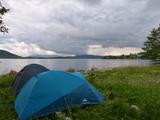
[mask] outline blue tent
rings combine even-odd
[[[93,86],[89,83],[81,73],[75,72],[77,73],[72,73],[61,71],[48,71],[39,74],[31,78],[25,85],[22,89],[17,98],[15,102],[15,108],[20,120],[26,120],[32,117],[35,118],[42,116],[45,116],[52,113],[63,110],[67,108],[78,106],[82,106],[95,104],[99,104],[103,102],[104,98]]]

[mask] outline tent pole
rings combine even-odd
[[[66,99],[64,95],[64,97],[65,103],[69,113],[71,118],[72,118],[72,116],[70,108]]]

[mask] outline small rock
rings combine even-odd
[[[131,107],[138,111],[139,111],[139,107],[135,105],[131,105]]]

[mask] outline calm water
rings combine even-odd
[[[130,60],[124,59],[126,60],[118,59],[0,59],[0,74],[4,74],[9,72],[10,70],[14,70],[18,71],[24,67],[24,66],[28,64],[35,63],[40,64],[50,69],[63,70],[65,70],[69,68],[83,69],[84,70],[89,69],[94,67],[102,70],[106,69],[110,69],[118,67],[135,66],[147,66],[151,65],[151,62],[148,60]]]

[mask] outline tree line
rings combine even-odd
[[[153,29],[147,37],[147,39],[144,43],[144,47],[142,48],[144,51],[145,52],[141,53],[143,57],[154,60],[160,60],[160,24],[158,27]]]

